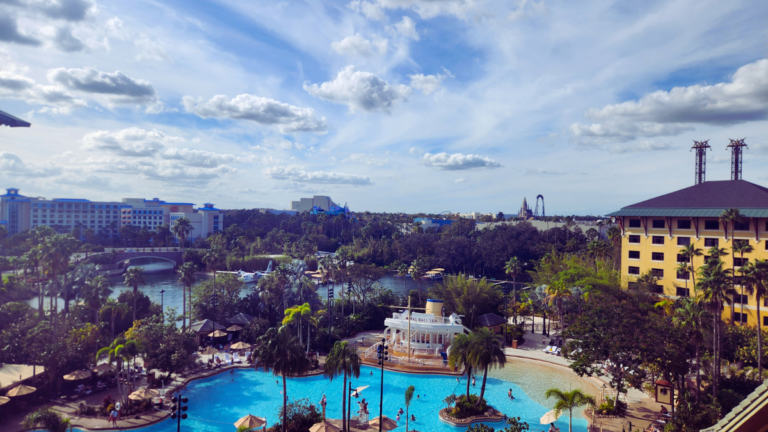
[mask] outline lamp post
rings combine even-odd
[[[163,324],[164,322],[164,294],[165,290],[163,288],[160,292],[161,296],[161,313],[163,317]]]
[[[381,338],[381,344],[377,348],[377,353],[378,363],[381,367],[381,376],[380,399],[379,432],[382,432],[383,414],[383,400],[384,366],[384,362],[389,359],[385,344],[386,340],[385,338]]]
[[[177,432],[180,432],[180,423],[182,419],[187,419],[187,415],[186,412],[189,406],[181,405],[188,402],[188,398],[182,396],[180,391],[178,397],[174,396],[171,401],[172,401],[173,405],[171,409],[172,413],[171,418],[177,420]]]
[[[348,401],[347,406],[347,426],[346,430],[349,431],[351,430],[351,405],[352,387],[352,383],[350,379],[349,384],[348,393],[347,397]]]

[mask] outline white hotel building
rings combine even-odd
[[[189,238],[207,237],[211,234],[223,228],[223,212],[210,204],[205,204],[203,208],[195,209],[193,203],[166,202],[156,198],[149,200],[141,198],[125,198],[120,201],[92,201],[85,199],[56,198],[49,200],[42,197],[28,197],[20,194],[17,188],[8,188],[5,194],[0,195],[0,225],[4,225],[11,235],[39,226],[49,226],[60,232],[71,232],[74,228],[91,229],[96,233],[117,236],[122,226],[131,226],[153,230],[165,224],[173,225],[174,221],[181,217],[186,217],[192,221],[193,230]]]

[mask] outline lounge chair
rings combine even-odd
[[[238,364],[242,363],[242,362],[240,358],[238,353],[236,352],[234,353],[233,354],[233,359],[234,363],[238,363]]]
[[[555,340],[553,339],[551,339],[548,344],[544,349],[541,350],[544,352],[548,352],[555,343]]]
[[[225,353],[224,355],[224,359],[225,363],[231,365],[232,363],[232,359],[230,355],[231,354]]]
[[[560,347],[558,347],[556,351],[553,354],[557,356],[561,356],[562,354],[561,355],[562,348]]]

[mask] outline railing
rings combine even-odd
[[[425,366],[432,367],[448,368],[447,362],[442,359],[427,359],[413,358],[409,359],[405,357],[389,356],[389,360],[386,362],[394,365],[411,366],[417,366],[421,367]],[[365,349],[359,348],[358,352],[362,352],[363,358],[378,361],[377,348],[381,343],[379,342]],[[439,349],[413,349],[412,355],[439,355]],[[387,349],[393,349],[390,345]]]
[[[413,322],[417,324],[421,322],[429,323],[446,324],[451,324],[450,317],[435,317],[433,321],[421,321],[415,318],[417,317],[411,317]],[[406,322],[408,319],[408,313],[393,313],[393,319],[405,320]],[[460,321],[457,320],[456,323],[458,325]]]

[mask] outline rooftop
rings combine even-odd
[[[491,327],[504,324],[505,320],[501,317],[493,313],[489,313],[480,316],[476,319],[478,323],[485,327]]]

